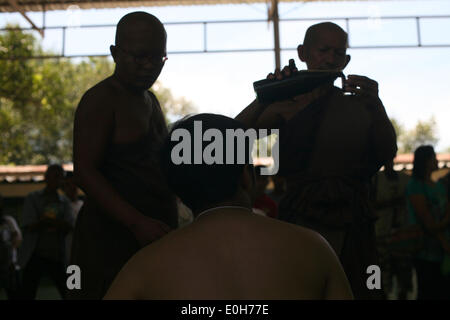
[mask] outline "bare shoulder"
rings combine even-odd
[[[335,251],[326,239],[318,233],[309,229],[303,228],[301,231],[311,244],[311,248],[315,251],[313,253],[314,261],[320,268],[325,278],[324,294],[323,298],[333,300],[353,300],[353,295],[350,284],[339,259]]]
[[[92,139],[94,134],[99,139],[104,139],[103,135],[98,135],[99,132],[107,133],[111,132],[111,128],[113,127],[115,110],[117,103],[117,90],[115,90],[110,77],[100,82],[85,92],[81,99],[75,112],[74,130],[76,142],[80,136],[79,134],[84,132],[83,137],[83,144]]]
[[[343,299],[353,299],[353,295],[346,275],[337,255],[327,240],[320,234],[312,230],[298,226],[299,237],[305,241],[304,245],[308,247],[307,253],[309,253],[308,257],[313,264],[315,264],[317,269],[321,271],[325,279],[324,299],[338,300]]]
[[[323,248],[326,250],[331,247],[325,238],[315,231],[311,229],[297,225],[280,221],[275,221],[279,223],[283,224],[283,229],[285,229],[287,235],[291,235],[297,238],[298,240],[297,244],[303,246],[308,246],[313,249],[317,249],[319,247]]]
[[[292,224],[285,223],[286,225],[284,235],[287,237],[286,242],[290,243],[291,245],[290,249],[296,252],[302,252],[302,255],[297,255],[302,257],[302,263],[306,260],[311,262],[313,264],[320,266],[321,270],[326,273],[328,271],[326,267],[330,264],[330,262],[334,263],[338,262],[337,255],[327,240],[317,232],[311,229]]]
[[[87,90],[83,95],[81,99],[77,109],[77,113],[82,112],[108,111],[112,109],[111,106],[116,99],[117,91],[115,89],[111,79],[111,76],[98,83],[94,86]]]
[[[154,262],[159,260],[152,244],[139,251],[125,264],[112,283],[104,298],[107,300],[129,300],[144,299],[151,293],[152,287],[156,285],[157,276],[158,274],[157,270],[154,270],[154,267],[159,265]]]
[[[142,248],[131,257],[116,277],[110,288],[108,295],[109,298],[128,299],[151,299],[156,296],[164,287],[167,281],[173,278],[175,270],[185,261],[186,251],[193,246],[188,244],[186,233],[183,229],[177,229],[164,236],[164,237]]]

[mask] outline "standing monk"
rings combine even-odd
[[[74,234],[71,264],[78,265],[81,270],[81,290],[71,290],[70,297],[77,299],[101,299],[116,275],[129,258],[142,247],[166,234],[169,230],[177,227],[177,213],[175,199],[169,190],[161,173],[158,152],[168,133],[163,113],[155,95],[148,90],[158,78],[166,59],[166,32],[161,22],[154,16],[144,12],[134,12],[124,16],[117,25],[115,44],[110,47],[111,53],[116,64],[114,74],[87,91],[82,98],[75,114],[74,137],[74,174],[77,182],[87,195],[86,201],[79,215]]]
[[[349,75],[343,89],[353,95],[345,95],[341,89],[334,87],[332,82],[318,87],[311,92],[288,100],[265,105],[261,104],[256,100],[235,118],[252,128],[280,128],[279,145],[280,154],[279,173],[287,178],[287,192],[279,207],[279,219],[307,227],[317,231],[328,240],[338,255],[357,299],[367,299],[381,296],[379,290],[367,290],[366,281],[369,276],[366,272],[368,266],[377,264],[374,229],[374,216],[368,206],[368,183],[372,175],[377,172],[383,163],[394,157],[397,149],[395,132],[378,95],[378,83],[364,76]],[[299,59],[306,63],[308,70],[342,71],[350,61],[350,56],[346,54],[348,34],[334,23],[326,22],[311,26],[306,33],[303,45],[298,46]],[[290,76],[297,71],[287,67],[268,77],[280,79]]]

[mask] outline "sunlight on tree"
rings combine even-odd
[[[437,124],[435,119],[436,118],[432,117],[428,120],[419,120],[414,128],[408,130],[407,131],[399,121],[395,119],[390,119],[396,131],[397,135],[397,141],[399,150],[398,153],[413,153],[418,146],[423,145],[431,145],[435,146],[439,140],[437,133]]]
[[[72,141],[74,113],[80,99],[86,90],[113,73],[114,69],[114,64],[110,58],[89,58],[76,61],[69,59],[30,59],[0,60],[0,133],[1,141],[0,164],[45,164],[55,162],[72,162]],[[27,31],[8,31],[0,34],[0,58],[27,57],[52,53],[43,51],[39,40]],[[154,92],[158,98],[164,111],[168,117],[172,116],[179,117],[195,111],[193,104],[184,98],[173,97],[170,90],[157,82]],[[17,26],[7,25],[12,28]]]

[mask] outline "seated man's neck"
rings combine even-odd
[[[252,208],[252,203],[248,197],[243,197],[245,196],[240,197],[236,196],[236,197],[223,201],[210,204],[203,206],[197,210],[194,211],[195,216],[207,210],[212,210],[216,208],[218,209],[226,207],[238,207],[245,208],[251,210]]]

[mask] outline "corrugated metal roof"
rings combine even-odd
[[[103,8],[117,8],[157,6],[195,5],[233,4],[248,3],[262,3],[269,2],[266,0],[98,0],[94,1],[82,0],[16,0],[20,7],[26,11],[44,11],[57,10],[66,10],[71,5],[76,5],[82,9]],[[15,12],[18,11],[14,9],[7,0],[0,0],[0,12]],[[335,1],[337,0],[279,0],[279,2],[314,2]],[[343,0],[346,1],[357,1],[355,0]]]

